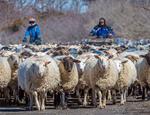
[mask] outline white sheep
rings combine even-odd
[[[96,74],[100,74],[98,72],[97,63],[97,59],[93,56],[91,56],[87,61],[86,59],[86,64],[84,70],[83,75],[80,80],[80,83],[84,89],[84,98],[83,105],[86,106],[87,104],[87,96],[89,89],[93,88],[92,89],[92,96],[93,94],[94,95],[95,91],[94,93],[95,89],[95,84],[97,80],[98,79],[96,79],[98,75]],[[93,97],[92,101],[93,99],[93,105],[95,101],[94,99],[96,98],[94,96]]]
[[[132,63],[133,61],[136,67],[137,73],[137,80],[139,81],[136,81],[140,84],[143,91],[142,92],[142,99],[145,99],[146,95],[146,90],[149,85],[150,87],[150,65],[148,64],[148,60],[146,60],[145,56],[147,55],[143,55],[141,56],[137,54],[138,55],[131,55],[125,56],[132,61]]]
[[[54,58],[58,59],[57,60],[57,62],[59,61],[58,65],[59,67],[61,78],[61,84],[62,88],[61,95],[61,101],[62,107],[67,107],[65,106],[66,102],[66,101],[64,97],[65,97],[65,93],[69,93],[73,91],[75,91],[75,89],[78,83],[79,79],[78,71],[77,66],[77,64],[79,61],[70,56],[59,56]]]
[[[67,92],[74,91],[75,88],[78,83],[79,75],[78,77],[77,63],[81,62],[75,59],[71,56],[67,56],[63,55],[64,56],[56,56],[55,59],[59,67],[60,72],[61,76],[61,82],[62,80],[61,84],[64,91],[69,91]]]
[[[96,105],[96,101],[95,94],[96,84],[100,78],[102,66],[101,67],[99,57],[98,59],[93,56],[93,53],[86,61],[86,63],[83,74],[80,80],[81,83],[79,83],[83,85],[81,86],[84,86],[85,90],[84,88],[84,100],[83,105],[87,105],[87,96],[89,89],[92,89],[92,102],[94,105],[94,106]],[[103,66],[108,66],[108,62],[107,64],[108,60],[107,62],[108,58],[106,57],[102,59],[104,59],[105,60],[103,64],[104,64]],[[109,87],[107,90],[106,88],[106,93],[108,89],[109,91]],[[96,56],[98,57],[100,56]]]
[[[106,95],[107,91],[113,88],[114,88],[115,85],[118,79],[118,71],[117,66],[113,60],[106,58],[108,57],[100,56],[94,56],[96,57],[92,57],[87,60],[86,63],[85,69],[83,74],[83,78],[86,82],[86,84],[88,87],[98,91],[99,101],[99,106],[100,108],[104,108],[106,105]],[[88,104],[87,103],[86,99],[87,97],[87,93],[89,89],[87,88],[86,90],[85,88],[84,105]],[[102,101],[103,98],[103,103]]]
[[[97,63],[98,67],[99,73],[97,77],[96,83],[95,84],[97,88],[98,92],[99,100],[99,107],[101,108],[105,108],[106,106],[106,95],[107,91],[113,89],[115,86],[119,76],[119,73],[117,65],[114,60],[110,59],[107,59],[109,58],[102,56],[97,57],[98,59]]]
[[[7,86],[11,79],[11,68],[6,57],[0,57],[0,88],[4,88],[7,87]]]
[[[121,94],[121,104],[123,105],[126,101],[126,94],[128,90],[129,87],[136,81],[137,77],[137,71],[135,66],[133,62],[130,60],[126,58],[120,60],[121,62],[121,70],[119,74],[119,79],[117,80],[116,87],[120,92]]]
[[[79,74],[79,80],[78,84],[76,88],[76,95],[77,93],[79,103],[82,103],[81,97],[79,91],[80,90],[86,90],[84,91],[88,92],[87,89],[88,91],[90,87],[89,86],[86,79],[85,79],[83,75],[84,75],[84,73],[85,67],[87,62],[85,61],[87,61],[91,58],[95,56],[96,54],[88,52],[89,53],[85,53],[83,54],[78,56],[77,59],[78,60],[80,60],[78,72]],[[85,98],[84,101],[85,99],[84,104],[85,106],[87,103]],[[93,103],[94,105],[94,102]]]
[[[22,63],[20,64],[18,72],[18,83],[21,88],[26,91],[30,98],[30,110],[32,109],[33,99],[34,97],[38,110],[45,110],[45,103],[44,105],[45,100],[45,96],[47,91],[50,90],[56,90],[58,87],[61,81],[60,78],[60,74],[59,69],[55,61],[51,57],[47,56],[42,57],[38,56],[36,57],[32,57],[27,59]],[[38,96],[40,97],[38,100]]]
[[[7,57],[0,57],[0,87],[1,89],[4,88],[7,90],[4,90],[4,94],[5,92],[7,97],[8,95],[8,93],[9,89],[8,91],[8,86],[13,78],[14,78],[14,75],[17,69],[18,69],[19,61],[19,57],[17,55],[13,54],[14,55],[11,55]]]
[[[147,86],[149,86],[150,88],[150,66],[145,58],[141,57],[140,57],[135,64],[136,65],[137,73],[138,76],[137,77],[140,84],[143,90],[142,97],[142,99],[145,99],[145,94],[146,90],[145,92]]]

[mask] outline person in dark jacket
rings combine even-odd
[[[24,43],[28,43],[37,45],[41,45],[41,33],[40,28],[36,22],[37,21],[33,18],[30,18],[29,21],[29,26],[26,31],[25,34],[25,35],[22,42]]]
[[[102,38],[107,39],[105,38],[110,38],[114,37],[115,34],[114,33],[112,28],[108,26],[107,27],[106,20],[104,18],[100,18],[99,20],[99,24],[97,25],[91,30],[90,35],[95,36],[98,38]]]

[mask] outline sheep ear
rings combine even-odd
[[[134,56],[133,56],[130,55],[126,57],[132,61],[132,62],[136,61],[137,62],[139,58]]]
[[[19,58],[22,58],[22,54],[20,53],[17,54]]]
[[[145,55],[140,55],[140,57],[145,58],[147,56]]]
[[[127,63],[129,61],[127,60],[123,60],[122,63],[123,64]]]
[[[102,52],[105,52],[103,53],[109,54],[107,50],[106,50]]]
[[[0,52],[0,55],[3,55],[3,52]]]
[[[50,61],[46,62],[45,61],[44,66],[46,66],[50,63],[52,62]]]
[[[112,55],[108,57],[108,59],[112,59],[113,57],[113,55]]]
[[[74,59],[73,62],[78,63],[80,63],[82,61]]]
[[[22,58],[22,55],[19,55],[19,59]]]
[[[95,58],[99,59],[99,56],[98,55],[94,55]]]

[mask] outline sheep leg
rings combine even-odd
[[[136,98],[137,94],[137,86],[133,84],[132,88],[133,90],[132,89],[132,94],[133,98]]]
[[[102,101],[102,95],[101,91],[98,91],[99,101],[99,108],[103,108]]]
[[[16,87],[13,91],[13,95],[15,98],[14,99],[14,103],[18,103],[18,96],[17,89]]]
[[[78,98],[78,103],[81,104],[82,102],[81,96],[78,88],[76,91],[76,94]]]
[[[60,92],[54,92],[54,105],[57,109],[60,105],[60,97],[61,99],[60,95],[61,96]]]
[[[106,97],[107,91],[103,91],[102,93],[103,103],[103,108],[107,107],[106,106]]]
[[[67,92],[65,94],[65,108],[67,108],[68,98],[72,96],[69,94],[71,93]]]
[[[124,104],[126,102],[127,94],[127,89],[124,89]]]
[[[138,87],[134,85],[133,86],[133,93],[132,94],[135,99],[137,96],[137,91]]]
[[[24,97],[24,92],[19,86],[18,89],[18,97],[20,102],[22,102]]]
[[[124,105],[124,92],[122,88],[120,92],[121,94],[121,100],[120,104],[123,105]]]
[[[33,94],[35,100],[35,104],[36,104],[38,110],[40,111],[40,105],[38,99],[38,95],[36,91],[34,91]]]
[[[45,110],[45,99],[46,95],[45,92],[42,92],[40,97],[41,99],[41,109],[42,111]]]
[[[62,108],[66,108],[65,105],[65,93],[63,92],[61,92],[61,104]]]
[[[4,87],[4,91],[5,101],[6,103],[10,104],[11,100],[10,91],[10,89],[6,87],[5,89]]]
[[[92,104],[95,108],[97,104],[96,98],[95,89],[92,89]]]
[[[24,97],[25,103],[27,106],[29,103],[29,98],[26,93],[24,95],[25,99]]]
[[[138,96],[141,95],[142,95],[142,87],[139,83],[138,90]]]
[[[116,90],[112,90],[112,98],[113,104],[116,104]]]
[[[148,86],[146,86],[145,95],[145,96],[148,100]]]
[[[39,93],[38,94],[38,101],[41,108],[41,101],[42,103],[41,95],[43,94]]]
[[[144,87],[142,87],[142,99],[145,100],[146,96],[146,88]]]
[[[108,90],[108,97],[107,97],[110,102],[112,99],[111,94],[111,90]]]
[[[133,94],[133,86],[131,85],[128,89],[128,96],[134,95]]]
[[[30,112],[32,110],[33,102],[33,96],[30,92],[29,95],[30,100],[29,107]]]
[[[86,106],[87,105],[87,101],[88,89],[85,89],[84,92],[84,100],[83,105]]]

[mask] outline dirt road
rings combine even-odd
[[[53,115],[150,115],[150,101],[141,101],[141,99],[136,99],[128,97],[128,101],[125,105],[121,106],[118,101],[116,105],[111,105],[111,102],[108,102],[108,104],[106,108],[105,109],[93,108],[91,106],[87,107],[84,107],[80,106],[80,107],[76,105],[71,106],[70,108],[65,110],[55,109],[51,106],[47,106],[45,111],[39,112],[35,110],[33,111],[27,111],[25,107],[0,107],[0,114],[7,115],[17,115],[15,114],[22,115],[28,114],[33,115],[39,115],[37,114],[50,115],[48,114]]]

